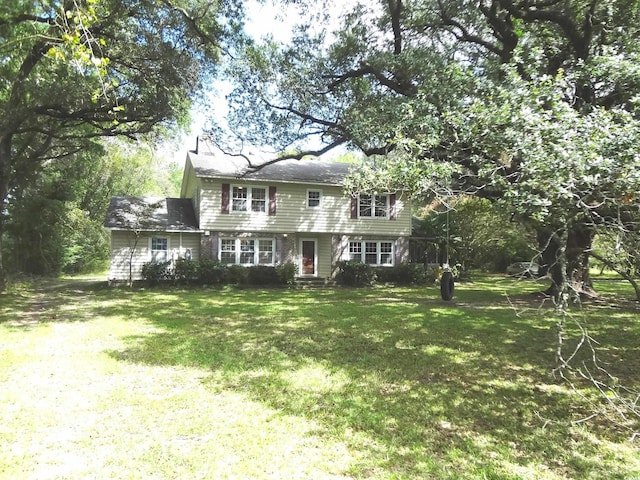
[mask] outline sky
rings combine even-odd
[[[277,41],[285,42],[291,38],[293,25],[299,17],[295,8],[285,6],[277,0],[267,1],[262,4],[254,0],[249,0],[246,5],[247,11],[247,19],[245,29],[247,33],[257,39],[270,35]],[[207,116],[214,112],[218,119],[222,118],[227,110],[225,95],[231,91],[232,86],[229,82],[217,81],[213,90],[205,94],[207,109],[203,111],[196,108],[191,112],[192,120],[190,131],[184,134],[179,142],[172,142],[159,148],[159,154],[164,157],[167,162],[174,162],[181,166],[183,165],[188,151],[195,148],[197,136],[201,134],[207,122]],[[338,7],[334,11],[336,16],[358,0],[337,0]]]
[[[222,118],[226,113],[228,107],[224,96],[231,91],[232,86],[229,82],[221,81],[216,81],[212,91],[205,93],[205,102],[208,108],[205,112],[195,107],[191,112],[192,118],[190,131],[185,133],[177,144],[172,142],[159,148],[159,154],[164,157],[166,161],[183,164],[188,151],[195,149],[197,136],[201,134],[207,122],[207,116],[214,112],[218,118]],[[251,0],[247,4],[247,13],[246,32],[258,40],[267,35],[272,35],[275,40],[285,42],[291,38],[291,31],[297,15],[294,9],[289,8],[289,12],[283,9],[282,5],[275,6],[273,2],[268,1],[263,4]],[[292,21],[285,21],[288,17]]]

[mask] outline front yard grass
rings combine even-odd
[[[629,440],[637,425],[599,416],[587,422],[574,423],[593,414],[593,392],[581,384],[576,391],[552,376],[557,320],[538,294],[544,284],[484,276],[472,283],[457,285],[453,302],[441,301],[438,288],[387,288],[307,290],[250,290],[197,288],[111,289],[100,283],[71,280],[15,286],[0,299],[0,477],[41,479],[84,478],[347,479],[484,478],[497,479],[640,478],[640,439]],[[636,348],[640,326],[636,304],[589,303],[580,315],[600,343],[599,355],[620,382],[640,389],[640,359]],[[606,294],[630,299],[623,284],[606,283]]]

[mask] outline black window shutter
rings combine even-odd
[[[357,219],[358,217],[358,197],[355,195],[351,195],[351,219]]]

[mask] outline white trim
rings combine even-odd
[[[381,194],[359,194],[357,201],[357,210],[358,218],[367,219],[373,219],[386,220],[390,219],[390,211],[391,207],[390,205],[391,193],[383,193]],[[371,213],[370,215],[361,215],[361,197],[364,195],[370,197],[371,201],[370,209]],[[376,208],[376,197],[385,197],[384,216],[375,216]]]
[[[306,209],[315,210],[322,209],[323,205],[323,193],[322,189],[317,189],[309,188],[306,190],[305,203],[305,207]],[[319,193],[318,204],[317,206],[310,206],[309,203],[310,198],[309,197],[310,192],[317,192]]]
[[[167,245],[166,252],[166,257],[164,261],[170,261],[171,259],[170,253],[171,249],[171,242],[169,236],[157,235],[150,235],[148,241],[148,250],[149,252],[148,257],[150,262],[155,261],[153,252],[158,251],[164,251],[162,250],[155,250],[151,247],[153,247],[153,239],[161,239],[166,240]]]
[[[366,263],[372,266],[393,266],[396,264],[395,257],[396,246],[394,240],[355,239],[349,239],[346,251],[348,260],[352,260],[351,245],[356,244],[360,245],[359,259],[352,259],[359,262]],[[376,263],[370,263],[366,262],[366,243],[376,243]],[[391,245],[391,252],[385,252],[385,254],[390,256],[391,262],[389,263],[381,263],[381,259],[382,255],[381,246],[383,243]]]
[[[269,190],[268,185],[261,185],[261,186],[246,184],[248,185],[234,184],[230,184],[229,201],[229,212],[233,214],[250,214],[267,215],[269,212]],[[246,204],[246,210],[240,210],[234,209],[234,189],[242,189],[247,191]],[[264,211],[252,210],[253,196],[253,189],[258,189],[264,191],[264,202]]]
[[[327,183],[308,180],[305,181],[301,180],[293,180],[289,181],[280,179],[270,179],[250,178],[246,180],[254,184],[278,185],[282,184],[295,185],[316,185],[326,187],[342,187],[344,186],[343,182],[334,183],[326,182]],[[221,179],[224,183],[237,182],[238,178],[237,176],[221,175],[200,175],[196,173],[195,177],[211,182],[216,182]]]
[[[275,237],[256,237],[238,235],[234,236],[220,236],[218,240],[218,258],[222,263],[222,246],[224,241],[233,241],[234,248],[233,252],[235,258],[233,263],[226,263],[230,264],[246,266],[261,265],[267,265],[272,266],[276,264],[276,242]],[[254,241],[253,259],[254,263],[241,263],[241,255],[242,251],[241,247],[242,241]],[[272,257],[272,263],[260,263],[260,255],[259,242],[261,241],[266,241],[271,242],[272,247],[271,251]]]

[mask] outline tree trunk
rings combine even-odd
[[[552,230],[548,228],[539,228],[537,232],[537,238],[541,253],[542,260],[540,275],[549,275],[552,284],[544,292],[552,297],[557,299],[559,293],[562,289],[562,285],[566,282],[566,266],[564,263],[564,249],[566,246],[562,244],[562,229]]]
[[[592,296],[596,296],[589,270],[589,261],[595,232],[592,227],[583,222],[578,224],[573,224],[568,231],[567,246],[567,275],[573,290],[582,295]]]
[[[570,297],[576,298],[580,295],[585,294],[591,296],[596,296],[589,273],[589,255],[594,237],[594,230],[585,223],[575,223],[564,227],[559,227],[554,230],[547,228],[539,228],[537,234],[537,239],[541,250],[542,264],[541,274],[550,276],[551,284],[545,292],[559,301],[559,295],[564,292],[568,293]]]
[[[5,216],[6,202],[8,197],[9,191],[11,167],[11,136],[7,135],[0,135],[0,291],[4,291],[6,287],[6,277],[2,253],[3,249],[3,242],[5,226]]]

